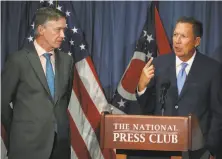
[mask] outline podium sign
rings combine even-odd
[[[131,115],[118,115],[108,114],[103,112],[101,120],[100,137],[100,144],[101,148],[125,149],[138,150],[146,150],[169,151],[192,151],[197,150],[203,148],[204,143],[204,139],[196,117],[194,115],[184,116],[186,117],[178,116],[153,116]]]
[[[157,116],[150,116],[128,115],[112,115],[106,115],[104,123],[104,138],[105,142],[103,142],[105,148],[127,149],[148,150],[171,151],[186,151],[189,149],[188,140],[189,134],[188,130],[189,122],[189,117],[179,117]]]

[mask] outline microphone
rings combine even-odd
[[[167,92],[170,86],[170,82],[171,81],[167,80],[165,81],[161,84],[161,88],[159,89],[161,89],[160,93],[160,97],[159,101],[161,105],[162,116],[163,116],[165,109],[165,101]]]

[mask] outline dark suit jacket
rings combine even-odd
[[[148,86],[146,92],[138,98],[138,100],[141,106],[147,113],[151,113],[157,115],[161,115],[161,105],[159,102],[161,84],[166,81],[170,81],[170,86],[167,92],[165,104],[165,110],[164,115],[175,116],[186,116],[191,113],[195,115],[199,120],[200,126],[205,139],[206,139],[206,148],[215,154],[219,147],[218,145],[220,141],[222,132],[222,72],[221,65],[217,62],[198,52],[197,52],[196,56],[190,70],[181,93],[178,97],[177,84],[176,70],[176,66],[175,53],[171,54],[160,56],[153,61],[155,69],[155,76],[151,82]],[[153,100],[150,95],[153,90],[155,90],[156,96],[155,102],[155,106],[151,107],[147,107],[148,100]]]
[[[64,150],[64,153],[69,153],[70,149],[70,139],[69,120],[67,110],[72,90],[73,72],[73,61],[70,56],[55,49],[55,100],[51,97],[47,82],[41,63],[33,44],[13,54],[8,60],[2,72],[2,79],[1,83],[2,85],[1,104],[2,108],[1,115],[2,122],[9,136],[9,159],[49,159],[53,146],[55,131],[55,125],[57,125],[57,137],[58,143],[62,143],[59,147]],[[13,104],[13,110],[8,106],[11,101]]]

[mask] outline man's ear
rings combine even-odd
[[[40,35],[43,35],[44,31],[44,26],[43,25],[39,25],[37,29],[38,31],[39,36]]]
[[[195,42],[195,47],[198,47],[200,45],[201,39],[200,37],[196,37]]]

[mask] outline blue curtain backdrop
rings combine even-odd
[[[147,10],[151,1],[129,1],[125,2],[115,1],[85,1],[81,2],[73,1],[72,4],[76,12],[81,27],[84,32],[95,67],[98,74],[107,98],[109,100],[111,99],[119,81],[131,57],[132,57],[135,46],[145,22]],[[158,3],[160,16],[170,41],[174,26],[177,18],[184,15],[193,16],[203,22],[204,30],[204,34],[199,49],[201,52],[222,62],[222,19],[222,2],[216,1],[208,1],[202,2],[198,1],[192,2],[193,1],[186,2],[162,1]],[[26,38],[35,11],[39,6],[39,2],[20,1],[14,2],[1,1],[1,66],[3,67],[6,59],[9,54],[21,48],[24,38]]]
[[[150,1],[129,1],[125,2],[115,1],[104,2],[100,1],[86,1],[80,2],[74,1],[72,4],[75,11],[81,27],[85,34],[86,41],[97,72],[108,101],[110,101],[123,74],[133,54],[134,49],[141,32],[146,19],[147,10],[150,4]],[[204,33],[199,50],[203,53],[221,62],[222,62],[222,2],[214,1],[206,1],[202,2],[198,1],[192,2],[159,1],[158,3],[159,13],[170,42],[175,23],[178,17],[183,16],[193,16],[203,22],[204,29]],[[1,67],[3,67],[6,59],[9,54],[13,53],[22,47],[24,39],[27,37],[33,17],[34,13],[41,3],[37,2],[19,1],[15,2],[1,1]],[[138,159],[143,157],[132,157],[138,154],[131,154],[130,159]]]

